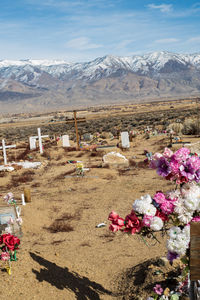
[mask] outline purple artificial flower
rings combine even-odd
[[[198,183],[200,180],[200,169],[198,169],[195,174],[195,176],[194,180]]]
[[[170,165],[166,158],[162,157],[161,157],[158,162],[157,167],[157,174],[161,176],[165,177],[170,174],[171,170]]]
[[[180,169],[180,172],[181,176],[185,177],[189,180],[191,181],[192,180],[195,178],[195,170],[191,162],[189,161],[191,160],[187,160],[184,164],[181,165],[179,169]]]
[[[177,253],[168,251],[167,258],[172,265],[173,261],[173,260],[178,258],[179,256]]]

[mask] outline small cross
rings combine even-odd
[[[4,165],[7,165],[7,160],[6,149],[11,148],[16,148],[16,145],[11,145],[7,146],[5,145],[5,141],[3,138],[2,143],[2,147],[0,147],[0,149],[3,149]]]

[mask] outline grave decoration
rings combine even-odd
[[[16,201],[12,193],[8,193],[4,198],[4,200],[7,204],[9,206],[0,207],[0,249],[1,251],[0,256],[0,260],[4,262],[6,262],[6,269],[9,275],[11,275],[11,262],[13,261],[17,261],[17,256],[16,256],[18,248],[20,244],[20,240],[16,235],[16,233],[19,237],[21,234],[21,228],[22,220],[20,216],[20,211],[21,211],[17,205],[16,207]]]
[[[149,195],[141,196],[141,198],[135,200],[131,212],[125,218],[121,218],[116,212],[112,211],[108,218],[111,222],[109,229],[114,232],[120,231],[127,232],[131,234],[140,234],[146,244],[148,242],[143,237],[150,237],[157,240],[154,232],[161,231],[164,233],[168,233],[169,237],[167,241],[167,249],[168,251],[167,258],[172,265],[174,259],[180,258],[183,267],[182,274],[179,284],[173,294],[165,295],[162,286],[155,286],[153,293],[149,300],[174,299],[181,299],[179,295],[188,295],[188,291],[190,279],[189,259],[190,235],[190,227],[192,222],[200,222],[200,184],[200,158],[195,154],[191,153],[189,149],[185,148],[181,148],[173,153],[170,149],[166,148],[163,154],[155,153],[152,157],[150,167],[156,170],[157,174],[168,180],[175,182],[176,186],[175,190],[164,194],[162,191],[157,191],[153,197]]]

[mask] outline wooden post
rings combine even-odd
[[[77,146],[77,150],[80,150],[79,141],[78,129],[76,116],[76,112],[74,109],[74,118],[76,133],[76,138]]]
[[[24,188],[24,194],[25,202],[28,202],[26,203],[31,202],[31,194],[30,189],[26,188]]]
[[[190,238],[191,236],[190,244],[190,280],[193,281],[200,280],[200,267],[199,269],[200,263],[200,223],[196,222],[191,222],[190,229]]]

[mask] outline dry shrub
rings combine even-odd
[[[200,132],[200,124],[199,120],[195,119],[189,119],[185,120],[185,121],[183,125],[184,126],[183,129],[183,133],[187,135],[199,134]]]
[[[83,151],[79,153],[75,156],[77,157],[81,157],[84,156],[85,153]]]
[[[168,129],[171,130],[171,129],[178,135],[180,135],[183,131],[184,125],[180,123],[171,123],[170,125],[169,123]]]

